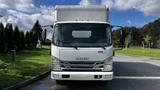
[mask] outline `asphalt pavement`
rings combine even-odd
[[[114,64],[113,62],[114,72],[114,78],[112,81],[104,82],[85,82],[81,81],[69,82],[65,85],[57,85],[54,80],[50,79],[50,75],[47,77],[30,85],[23,88],[20,90],[160,90],[160,60],[155,60],[150,58],[144,57],[135,57],[120,55],[116,55],[114,58]]]

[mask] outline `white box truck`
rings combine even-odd
[[[97,5],[89,6],[65,6],[61,5],[55,7],[55,13],[56,21],[54,24],[54,31],[52,41],[51,49],[52,65],[51,78],[55,80],[56,80],[57,84],[65,80],[69,80],[98,81],[104,81],[111,80],[113,79],[112,60],[113,54],[113,50],[111,34],[111,27],[109,22],[108,21],[108,7],[104,6],[95,6]]]

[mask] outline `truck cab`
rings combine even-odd
[[[56,6],[55,11],[56,9],[56,17],[57,21],[54,24],[54,33],[53,33],[51,49],[52,65],[51,78],[58,81],[69,80],[74,80],[93,81],[103,81],[112,80],[113,78],[112,62],[113,53],[113,49],[111,31],[111,27],[109,22],[107,22],[107,14],[108,9],[104,6]]]

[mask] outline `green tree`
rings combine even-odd
[[[159,36],[159,40],[158,38],[156,47],[159,48],[160,48],[160,34]]]
[[[125,47],[128,48],[129,48],[129,47],[131,43],[131,32],[132,34],[131,30],[130,33],[126,36],[125,41]]]
[[[25,42],[27,50],[29,47],[30,49],[30,34],[27,30],[25,37]]]
[[[4,50],[4,42],[5,44],[4,38],[5,40],[4,35],[4,27],[2,23],[0,23],[0,52],[3,52]]]
[[[139,28],[132,27],[131,30],[132,28],[131,39],[131,45],[134,46],[141,46],[141,42],[143,41],[143,35],[142,37],[143,33],[142,35],[142,30]]]
[[[5,51],[9,51],[13,49],[14,47],[14,42],[13,31],[12,24],[8,23],[7,25],[6,23],[5,32]]]
[[[40,24],[39,23],[38,19],[31,30],[31,32],[36,33],[38,35],[38,39],[41,40],[42,38],[41,39],[42,30],[43,30]]]
[[[38,42],[38,35],[36,33],[32,32],[33,37],[32,42],[34,48],[36,48],[36,46]]]
[[[34,41],[33,32],[29,32],[30,38],[29,37],[30,41],[30,47],[33,48],[34,48]]]
[[[159,42],[160,44],[160,19],[158,19],[154,21],[147,24],[140,28],[132,27],[124,27],[113,32],[113,41],[114,45],[117,44],[115,45],[123,46],[124,44],[124,40],[126,41],[130,31],[132,31],[131,36],[131,45],[134,46],[141,46],[143,43],[144,48],[146,44],[147,47],[158,47],[160,46]],[[122,36],[120,35],[123,34]]]
[[[25,49],[25,41],[24,32],[22,31],[20,31],[20,45],[21,45],[20,49]]]
[[[160,19],[158,19],[154,21],[147,24],[142,28],[144,33],[143,34],[144,36],[142,37],[144,37],[149,34],[151,36],[152,40],[152,42],[150,43],[152,43],[151,47],[156,47],[158,43],[159,39],[160,31]]]
[[[146,35],[144,38],[144,40],[147,48],[148,46],[150,49],[150,44],[152,37],[150,35]]]
[[[18,26],[15,26],[14,33],[14,40],[15,46],[17,50],[21,48],[21,47],[20,38],[21,40],[20,36],[20,32]]]

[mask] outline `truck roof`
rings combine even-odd
[[[56,5],[55,8],[55,10],[60,9],[64,10],[67,9],[65,10],[71,9],[69,10],[74,9],[93,9],[91,10],[96,9],[97,10],[98,9],[102,10],[103,8],[105,10],[110,8],[106,5],[86,5],[82,6],[78,5]]]
[[[105,24],[111,24],[109,22],[105,22],[95,21],[63,21],[59,22],[55,22],[55,24],[68,23],[92,23]]]

